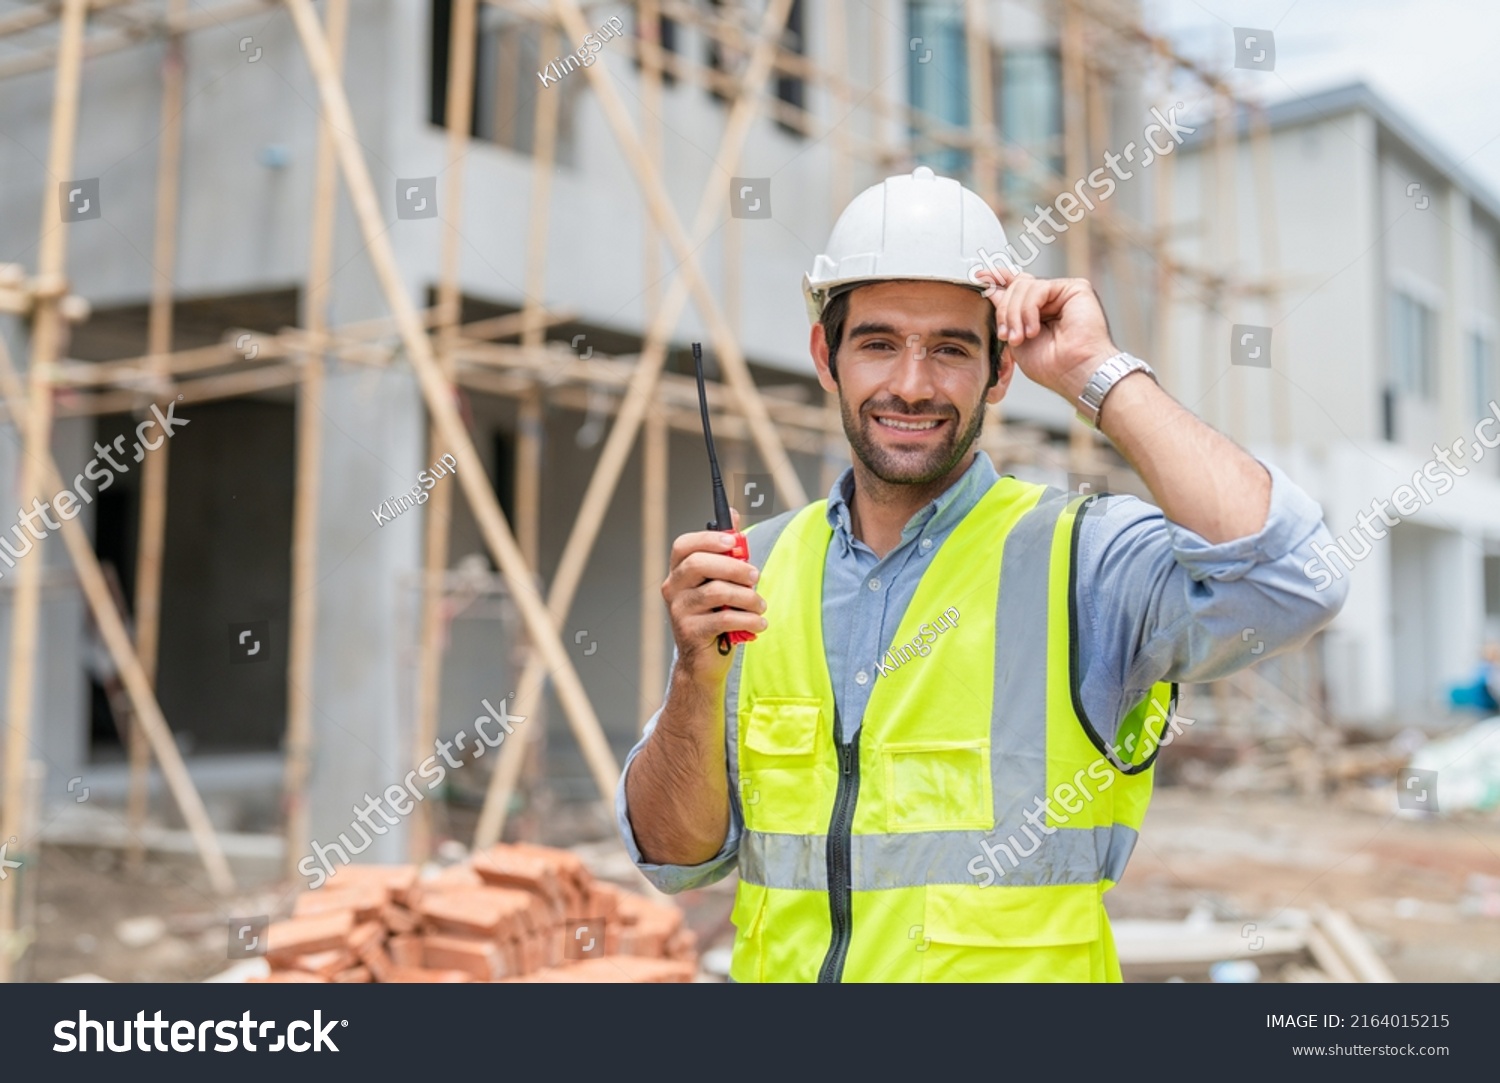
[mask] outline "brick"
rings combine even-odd
[[[436,894],[447,893],[456,890],[465,890],[484,886],[484,882],[473,869],[466,865],[457,865],[444,868],[434,875],[413,885],[407,893],[403,903],[410,911],[419,914],[422,900]]]
[[[680,911],[656,906],[641,911],[636,922],[623,928],[621,934],[620,953],[638,956],[661,956],[667,954],[667,944],[682,926],[683,916]]]
[[[342,867],[328,880],[327,887],[342,889],[373,884],[385,890],[390,900],[402,903],[407,893],[418,882],[419,870],[415,865],[395,865],[391,866],[354,864]]]
[[[481,887],[435,893],[423,892],[419,902],[418,913],[429,931],[479,937],[496,937],[512,929],[525,927],[532,898],[523,891],[494,887]]]
[[[507,974],[524,974],[526,970],[523,961],[519,940],[511,936],[500,941],[499,945],[506,963]]]
[[[395,967],[384,980],[391,983],[463,983],[472,982],[473,978],[466,972],[455,970],[439,970],[411,967]]]
[[[696,967],[688,962],[625,956],[614,956],[569,963],[563,966],[545,969],[518,980],[545,983],[688,983],[694,979]]]
[[[474,940],[438,934],[427,934],[422,937],[422,967],[436,970],[461,970],[479,980],[489,982],[511,974],[505,955],[499,944],[492,940]]]
[[[398,967],[421,967],[423,959],[423,945],[421,936],[413,934],[401,934],[391,938],[386,945],[390,960]]]
[[[356,954],[371,942],[384,940],[386,936],[386,927],[378,921],[367,921],[355,926],[349,936],[347,943],[348,948]]]
[[[385,944],[377,940],[368,943],[360,950],[358,957],[359,961],[370,970],[375,980],[381,982],[389,980],[388,974],[397,967],[386,949]]]
[[[498,844],[473,856],[471,863],[474,869],[487,883],[529,891],[545,902],[549,917],[555,919],[580,910],[586,903],[593,880],[580,858],[566,851],[526,844]]]
[[[303,955],[343,948],[354,925],[354,914],[350,911],[342,910],[327,914],[292,919],[270,924],[267,934],[267,955],[273,958]]]
[[[671,959],[696,962],[697,956],[697,937],[695,933],[684,926],[671,936],[666,945],[665,956]]]
[[[328,978],[341,971],[355,965],[356,961],[355,957],[343,947],[338,949],[289,957],[278,957],[278,962],[274,965],[274,969],[296,969]]]
[[[374,883],[344,887],[325,887],[302,894],[294,902],[293,917],[312,916],[342,910],[351,910],[355,915],[356,921],[365,921],[376,917],[387,902],[387,892],[382,885]]]
[[[386,928],[397,934],[414,932],[418,926],[417,916],[405,907],[392,903],[383,908],[381,915],[381,919]]]

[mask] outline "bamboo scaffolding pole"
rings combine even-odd
[[[285,0],[315,76],[323,109],[328,113],[341,167],[377,279],[400,328],[401,336],[432,418],[458,462],[457,478],[527,627],[536,641],[600,794],[610,799],[619,770],[595,713],[506,522],[479,457],[453,402],[453,385],[443,378],[401,277],[359,143],[346,94],[333,69],[328,45],[309,0]]]
[[[666,575],[665,560],[667,542],[669,447],[670,431],[664,419],[654,412],[645,418],[642,459],[642,496],[640,644],[638,683],[638,727],[643,730],[664,695],[666,635],[655,601]],[[662,100],[662,70],[655,50],[642,51],[642,125],[644,149],[653,169],[662,169],[663,124],[661,120]],[[659,241],[648,214],[643,217],[643,307],[648,316],[656,315],[662,294],[658,284],[660,260]],[[639,0],[639,24],[642,36],[659,47],[660,15],[657,0]]]
[[[1238,241],[1237,194],[1235,179],[1237,149],[1234,139],[1235,116],[1233,101],[1219,93],[1215,98],[1216,112],[1214,139],[1215,254],[1222,262],[1223,287],[1218,297],[1223,308],[1215,312],[1228,325],[1232,326],[1237,318]],[[1243,440],[1246,434],[1244,404],[1246,377],[1240,366],[1230,364],[1225,369],[1220,399],[1228,399],[1218,416],[1224,419],[1228,435],[1233,439]],[[1205,348],[1205,358],[1229,358],[1226,346],[1222,341],[1217,349]],[[1205,343],[1206,348],[1213,338],[1210,334]]]
[[[662,583],[667,577],[669,465],[669,428],[664,416],[654,411],[645,421],[642,445],[642,538],[639,691],[639,726],[642,730],[664,698],[667,660],[666,633],[658,600]]]
[[[1170,230],[1168,225],[1172,220],[1175,206],[1174,191],[1176,153],[1158,160],[1154,181],[1154,211],[1155,229],[1151,249],[1155,263],[1155,287],[1156,309],[1153,327],[1151,364],[1156,368],[1163,386],[1172,388],[1179,377],[1175,360],[1172,355],[1175,317],[1175,299],[1176,283],[1169,245]],[[1165,86],[1170,89],[1172,68],[1165,68]]]
[[[528,221],[526,302],[522,315],[528,317],[521,341],[525,348],[540,348],[544,341],[544,328],[540,320],[547,281],[547,241],[550,229],[552,182],[554,178],[561,95],[543,92],[537,95],[533,118],[533,154],[532,197]],[[533,385],[520,399],[514,479],[518,542],[528,565],[536,571],[540,585],[540,549],[542,474],[545,433],[545,396],[543,388]],[[525,770],[531,779],[540,776],[544,754],[547,712],[546,696],[537,696],[531,711],[538,740],[527,745],[528,756],[509,770]],[[556,56],[561,48],[561,36],[550,22],[543,30],[540,57]],[[520,670],[537,655],[534,643],[518,644],[513,656]]]
[[[452,0],[447,89],[446,87],[447,187],[442,217],[444,224],[437,306],[439,311],[437,362],[444,380],[452,382],[457,329],[461,319],[460,263],[464,173],[473,109],[477,0]],[[419,763],[435,746],[439,721],[443,649],[447,631],[443,617],[444,575],[448,564],[452,511],[452,486],[442,485],[433,489],[424,521],[424,575],[422,580],[413,763]],[[431,852],[434,810],[422,801],[412,818],[408,841],[409,860],[424,862]],[[435,462],[448,451],[439,430],[430,428],[428,462]],[[502,68],[497,79],[508,81],[511,69]]]
[[[287,680],[287,720],[283,788],[285,815],[285,878],[295,883],[297,862],[310,835],[310,811],[307,790],[312,758],[318,599],[319,520],[323,461],[323,427],[327,369],[321,341],[326,335],[337,210],[338,176],[333,142],[326,113],[320,111],[315,162],[314,189],[307,281],[302,319],[311,347],[303,354],[297,419],[296,480],[293,515],[291,610]],[[348,22],[348,0],[328,0],[325,12],[331,59],[336,77],[341,79]]]
[[[760,456],[789,501],[805,503],[805,492],[765,412],[765,408],[745,360],[702,273],[695,246],[672,207],[659,174],[652,169],[604,60],[583,69],[632,170],[647,193],[649,209],[679,262],[678,273],[686,277],[690,292],[709,331],[709,337],[728,381],[742,397],[741,406],[751,426]],[[581,41],[589,31],[575,0],[552,0],[569,38]],[[791,0],[772,0],[761,28],[774,21],[774,28],[760,36],[778,35],[784,29]],[[769,71],[774,39],[766,52],[756,57],[753,80],[747,76],[746,85],[759,89]],[[715,206],[727,197],[727,186],[721,182],[708,186],[719,191]],[[726,157],[715,158],[722,170]]]
[[[181,34],[173,34],[167,39],[162,71],[162,133],[159,146],[153,258],[153,292],[148,317],[148,352],[159,360],[151,375],[166,384],[160,361],[171,351],[178,203],[181,161],[184,63]],[[134,608],[137,653],[149,682],[155,687],[158,659],[163,558],[165,541],[170,440],[148,457],[143,465]],[[145,852],[140,833],[146,818],[148,798],[149,745],[135,720],[130,723],[127,828],[130,839],[126,857],[131,867],[139,869]],[[187,0],[170,0],[172,14],[181,14]]]
[[[694,280],[699,294],[707,292],[696,264],[696,244],[689,245],[662,189],[660,179],[633,132],[609,76],[598,62],[585,71],[600,74],[593,84],[619,141],[630,159],[658,226],[667,233],[681,262],[664,301],[648,331],[641,358],[587,488],[549,590],[548,607],[554,621],[564,622],[604,518],[665,360],[667,337],[679,318]],[[731,175],[757,111],[759,89],[769,73],[771,50],[790,12],[791,0],[772,0],[764,15],[758,41],[744,76],[745,92],[734,100],[714,162]],[[529,730],[501,750],[475,831],[475,849],[493,844],[502,833],[510,795]],[[729,194],[721,176],[711,175],[702,195],[692,236],[701,244]],[[772,463],[759,436],[770,424],[765,405],[747,371],[741,372],[753,402],[747,401],[741,384],[733,386],[764,459]],[[771,435],[785,470],[775,473],[776,484],[792,503],[806,503],[806,497],[773,430]],[[710,298],[699,300],[700,313],[715,329],[715,346],[724,341],[722,317]],[[530,662],[522,675],[521,688],[530,690],[542,679],[538,664]],[[581,24],[581,16],[568,0],[554,0],[560,16]],[[796,489],[782,489],[782,473],[790,473]],[[727,356],[720,353],[720,364],[734,372]],[[567,30],[578,41],[583,36],[574,25]],[[759,407],[759,425],[753,407]]]
[[[1060,48],[1062,69],[1064,168],[1067,176],[1080,177],[1087,175],[1087,100],[1085,80],[1085,45],[1080,0],[1061,0]],[[1092,263],[1089,228],[1090,220],[1086,217],[1068,227],[1064,246],[1067,276],[1074,278],[1090,278]],[[1069,422],[1069,469],[1076,472],[1087,472],[1092,464],[1095,450],[1092,430],[1075,419]]]
[[[247,371],[225,373],[177,383],[177,401],[186,405],[247,395],[276,389],[297,383],[300,379],[299,366],[294,363],[259,366]],[[57,417],[91,416],[105,414],[127,413],[164,399],[165,395],[142,390],[108,392],[85,396],[59,397],[56,412]]]
[[[316,335],[306,328],[286,328],[275,334],[253,333],[256,357],[249,360],[230,343],[238,336],[231,330],[226,341],[210,346],[181,350],[159,356],[149,354],[108,362],[65,361],[52,365],[54,387],[62,388],[87,388],[114,384],[151,386],[153,393],[167,391],[167,385],[153,385],[152,381],[228,366],[253,363],[261,364],[279,357],[298,356],[314,351],[336,351],[345,359],[367,364],[376,340],[392,337],[397,333],[388,319],[349,324],[332,331],[323,328]],[[575,313],[561,311],[532,314],[518,313],[475,321],[459,327],[458,341],[468,343],[520,335],[528,318],[546,327],[576,319]],[[436,325],[436,309],[426,310],[427,323]]]
[[[89,0],[64,0],[42,212],[37,275],[40,285],[33,315],[25,420],[24,457],[21,465],[19,494],[22,501],[42,491],[52,434],[52,392],[49,381],[49,368],[61,351],[65,327],[57,305],[65,289],[67,227],[62,218],[60,187],[72,173],[80,88],[82,50]],[[45,559],[44,539],[38,538],[30,558],[16,566],[17,589],[11,619],[11,653],[6,711],[5,780],[0,815],[0,838],[15,837],[29,851],[33,842],[23,824],[40,605]],[[0,880],[0,981],[9,981],[17,952],[16,877]],[[20,403],[11,408],[19,426]]]
[[[854,194],[850,154],[848,124],[852,116],[847,89],[850,85],[848,67],[848,14],[845,0],[826,0],[825,4],[828,33],[828,69],[830,77],[827,82],[833,118],[829,137],[832,154],[830,181],[830,220],[835,220]]]
[[[995,130],[993,113],[991,49],[988,23],[987,0],[965,0],[964,11],[970,117],[970,129],[976,148],[973,159],[974,190],[994,209],[999,210],[998,159],[995,144]]]

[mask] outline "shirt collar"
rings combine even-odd
[[[1000,476],[985,451],[979,451],[970,466],[949,488],[911,516],[902,531],[902,545],[924,532],[942,533],[950,530],[967,515]],[[854,545],[849,504],[854,492],[854,471],[850,466],[839,475],[828,495],[826,513],[828,521],[844,550],[850,549]]]

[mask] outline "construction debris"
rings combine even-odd
[[[1125,979],[1138,981],[1199,980],[1240,983],[1264,980],[1357,983],[1395,983],[1396,978],[1345,912],[1321,906],[1311,914],[1285,911],[1276,922],[1218,923],[1191,915],[1183,922],[1126,920],[1113,923],[1112,929]]]
[[[324,885],[297,898],[291,917],[268,927],[266,957],[271,972],[250,982],[412,983],[429,982],[692,982],[697,971],[696,939],[677,907],[653,901],[593,878],[576,854],[530,844],[498,844],[424,879],[417,866],[351,866],[341,869]]]

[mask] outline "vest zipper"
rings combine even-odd
[[[841,724],[835,709],[834,740],[840,763],[840,774],[827,843],[827,877],[832,929],[831,943],[817,977],[820,984],[841,982],[852,934],[851,857],[853,812],[859,789],[858,743],[860,731],[856,730],[853,740],[846,744],[840,741]]]

